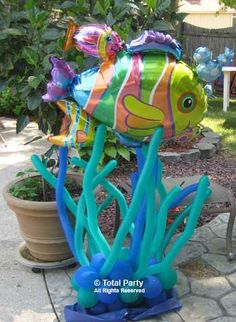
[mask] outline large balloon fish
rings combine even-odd
[[[112,31],[109,26],[94,24],[79,27],[70,21],[67,33],[65,49],[69,49],[72,45],[87,54],[102,58],[101,65],[77,75],[63,59],[51,57],[52,71],[51,70],[52,79],[47,86],[47,93],[42,97],[46,101],[56,101],[67,98],[64,102],[59,103],[59,107],[66,113],[67,127],[64,120],[60,136],[50,137],[50,141],[58,145],[64,146],[87,145],[92,143],[92,133],[96,126],[95,120],[112,128],[124,143],[138,144],[149,140],[156,128],[163,127],[164,131],[164,139],[169,139],[191,130],[202,120],[206,109],[206,96],[200,81],[193,70],[180,60],[182,53],[180,44],[169,35],[147,30],[138,38],[125,46],[116,32]],[[85,117],[88,123],[81,121],[81,117]],[[74,103],[69,103],[68,98],[73,99]]]

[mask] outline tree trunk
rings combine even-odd
[[[176,12],[178,7],[178,0],[171,0],[170,8],[171,12]]]

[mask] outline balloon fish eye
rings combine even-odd
[[[190,112],[195,108],[196,104],[196,99],[194,95],[189,93],[190,94],[185,94],[180,97],[178,101],[178,108],[181,112],[186,113]]]
[[[111,42],[112,41],[112,37],[110,36],[106,36],[105,40],[108,42]]]
[[[191,98],[188,98],[184,100],[184,104],[183,102],[185,108],[190,108],[191,107],[193,102]]]

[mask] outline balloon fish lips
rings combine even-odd
[[[89,55],[96,57],[100,57],[104,59],[112,57],[113,55],[124,47],[123,43],[117,33],[115,32],[109,27],[106,25],[92,24],[90,25],[82,26],[74,33],[73,38],[76,48],[79,49]]]

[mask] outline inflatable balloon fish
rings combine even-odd
[[[84,146],[92,144],[97,123],[102,123],[114,130],[123,143],[133,145],[148,141],[157,127],[164,127],[164,139],[169,139],[191,130],[202,120],[207,107],[205,94],[200,80],[191,68],[181,61],[182,51],[180,44],[169,35],[152,31],[146,31],[138,38],[127,45],[122,42],[118,34],[105,25],[94,24],[78,27],[74,22],[70,21],[67,33],[65,48],[67,51],[72,45],[90,55],[104,59],[100,66],[90,69],[77,75],[68,64],[62,59],[51,57],[52,71],[51,70],[52,79],[47,86],[47,93],[42,97],[46,101],[57,101],[58,107],[65,112],[66,116],[63,122],[60,135],[48,138],[52,143],[62,146]]]

